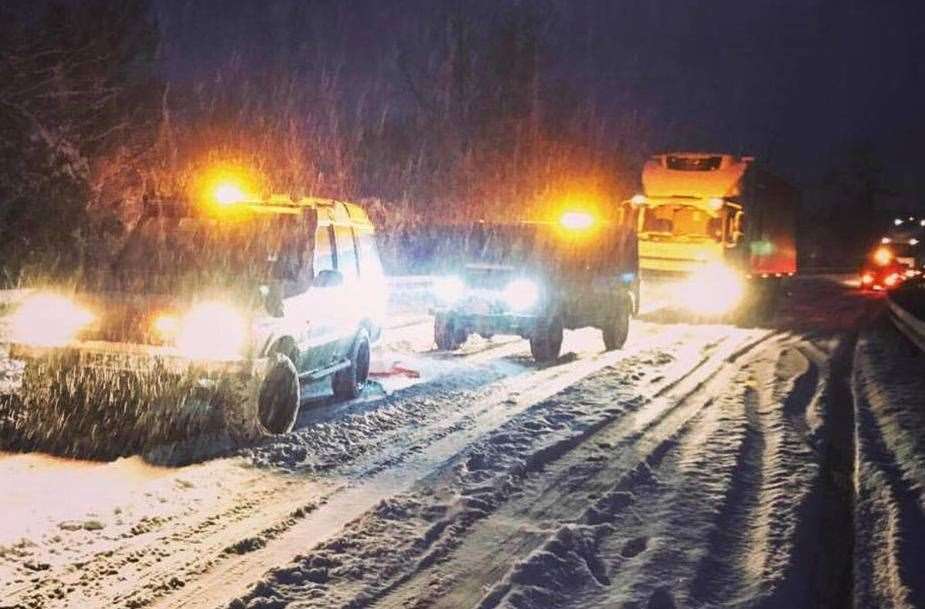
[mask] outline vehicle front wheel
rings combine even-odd
[[[350,365],[334,374],[332,381],[332,386],[335,398],[339,400],[345,400],[354,399],[360,396],[367,382],[370,368],[371,353],[368,333],[365,329],[361,329],[355,338],[350,356]]]
[[[452,351],[457,349],[464,343],[466,338],[460,330],[458,329],[454,320],[451,316],[443,314],[439,314],[435,316],[434,325],[434,337],[438,350],[445,351]]]
[[[275,359],[262,383],[259,391],[257,407],[257,415],[258,423],[264,432],[272,434],[281,434],[289,432],[293,428],[300,406],[301,390],[297,371],[291,359],[285,355],[277,352]]]
[[[603,341],[607,351],[616,350],[622,348],[628,338],[630,317],[629,307],[625,306],[621,306],[615,317],[607,321],[602,328]]]
[[[531,353],[535,361],[542,363],[555,361],[559,356],[563,339],[563,326],[560,318],[556,316],[539,320],[530,339],[530,343]]]

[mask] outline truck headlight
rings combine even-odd
[[[740,275],[730,268],[721,264],[715,264],[702,269],[693,275],[688,281],[683,284],[679,296],[681,305],[691,311],[702,314],[709,315],[723,314],[732,310],[740,303],[744,295],[744,282]]]
[[[539,299],[540,293],[539,287],[534,281],[527,279],[516,279],[508,284],[502,293],[502,297],[505,302],[512,310],[521,311],[528,309],[535,305]]]
[[[51,347],[63,346],[75,338],[80,331],[94,321],[94,315],[87,310],[77,305],[65,296],[55,294],[41,293],[28,297],[10,318],[12,339],[16,342],[38,346]]]
[[[247,318],[232,306],[221,302],[204,302],[196,305],[188,312],[180,317],[165,315],[154,319],[154,327],[164,338],[172,339],[177,349],[182,355],[191,359],[227,361],[242,357],[248,338]]]
[[[444,304],[453,304],[461,298],[465,291],[465,285],[461,278],[454,276],[440,277],[434,282],[433,291],[438,300]]]

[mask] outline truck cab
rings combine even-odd
[[[640,265],[644,281],[672,285],[676,303],[697,313],[715,314],[729,312],[743,305],[749,294],[776,293],[777,279],[794,274],[796,270],[795,226],[798,197],[794,189],[756,164],[753,158],[721,153],[684,152],[653,155],[644,165],[641,178],[643,192],[633,197],[632,202],[638,209],[638,230]],[[759,286],[753,280],[769,280]]]

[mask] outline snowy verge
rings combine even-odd
[[[906,342],[882,317],[873,327],[861,334],[855,356],[853,385],[856,413],[856,490],[857,494],[855,518],[856,540],[855,607],[891,607],[902,609],[925,606],[925,571],[922,567],[922,558],[925,554],[925,373],[925,354]]]

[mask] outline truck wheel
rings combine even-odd
[[[531,352],[535,361],[542,363],[555,361],[559,356],[563,339],[563,327],[560,317],[555,317],[538,320],[530,341]]]
[[[466,338],[457,328],[453,318],[447,315],[439,314],[435,316],[434,327],[434,335],[437,348],[442,351],[452,351],[457,349],[464,343]]]
[[[629,308],[623,305],[615,318],[607,321],[602,329],[603,340],[606,350],[609,351],[620,349],[625,343],[628,337],[630,316]]]
[[[368,379],[370,367],[370,344],[368,334],[365,329],[360,329],[354,341],[350,358],[350,365],[334,374],[332,381],[332,386],[335,398],[339,400],[355,399],[361,395]]]
[[[293,427],[299,410],[301,390],[297,371],[291,359],[285,355],[277,353],[275,359],[261,385],[258,396],[257,409],[257,415],[258,423],[262,431],[271,434],[281,434],[289,432]]]

